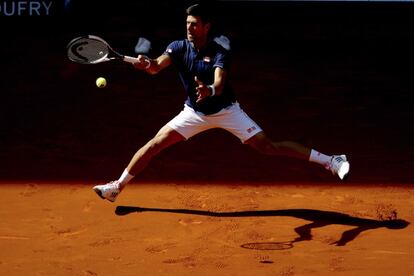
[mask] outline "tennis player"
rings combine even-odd
[[[118,180],[102,185],[98,185],[92,188],[101,198],[114,202],[129,181],[143,170],[152,158],[166,148],[206,130],[213,128],[223,128],[239,138],[241,142],[250,146],[262,154],[296,158],[320,164],[342,180],[349,174],[350,166],[345,155],[326,155],[314,149],[308,148],[298,143],[289,141],[275,142],[269,139],[259,125],[254,121],[242,110],[228,81],[229,57],[229,47],[210,36],[212,23],[210,10],[200,4],[189,6],[186,11],[187,38],[170,43],[163,54],[154,60],[142,55],[138,55],[138,61],[134,66],[151,74],[156,74],[173,63],[178,69],[181,80],[188,95],[182,111],[164,126],[158,132],[150,141],[137,151]]]

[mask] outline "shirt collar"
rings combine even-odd
[[[210,49],[211,44],[213,41],[214,40],[209,38],[206,43],[204,47],[199,50],[198,50],[194,47],[193,43],[192,43],[187,39],[186,39],[188,43],[189,43],[191,47],[197,54],[197,55],[202,54],[206,52],[209,47]]]

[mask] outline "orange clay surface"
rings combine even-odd
[[[410,222],[414,221],[414,191],[411,186],[378,184],[374,185],[330,183],[317,184],[295,183],[222,183],[130,183],[114,204],[101,199],[90,189],[94,183],[43,183],[23,181],[19,183],[3,183],[0,187],[2,198],[0,205],[0,268],[2,275],[285,275],[412,275],[414,268],[413,230]]]

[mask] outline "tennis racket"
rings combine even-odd
[[[87,35],[75,38],[68,43],[67,48],[67,55],[70,60],[77,63],[84,64],[96,64],[113,60],[121,60],[133,64],[139,62],[138,58],[129,56],[123,55],[114,50],[105,40],[97,36],[93,35]],[[145,59],[149,63],[149,59]]]

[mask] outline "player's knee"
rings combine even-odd
[[[157,153],[170,145],[174,144],[175,143],[175,139],[173,136],[166,132],[162,132],[160,133],[159,133],[152,139],[148,142],[147,146],[149,151],[154,152],[152,153]]]

